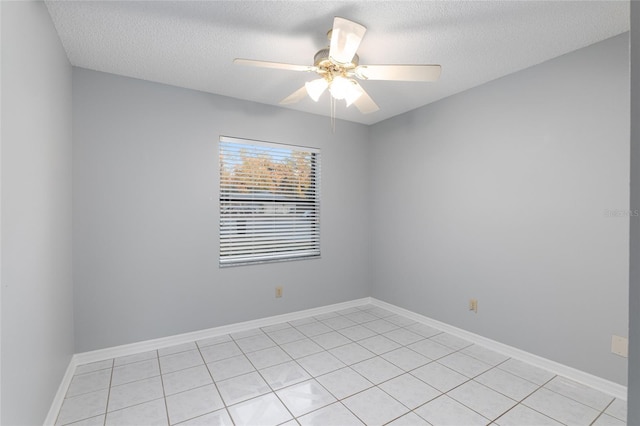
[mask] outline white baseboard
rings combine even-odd
[[[591,374],[533,354],[456,327],[413,312],[371,297],[371,304],[375,305],[418,322],[438,329],[476,344],[481,345],[494,351],[530,364],[599,390],[622,400],[627,401],[627,387]]]
[[[345,302],[279,315],[238,323],[191,332],[155,339],[113,347],[75,354],[74,358],[77,365],[85,364],[104,360],[172,346],[227,334],[235,333],[309,317],[371,303],[370,297]]]
[[[71,359],[52,402],[50,409],[44,422],[44,426],[54,426],[63,403],[68,387],[69,387],[77,366],[74,355]]]
[[[359,306],[371,303],[371,298],[365,298],[279,315],[238,323],[202,330],[108,348],[75,354],[72,358],[52,403],[44,425],[54,425],[68,388],[75,373],[76,366],[81,365],[158,349],[218,336],[226,334],[235,333],[323,314],[335,311]]]
[[[501,343],[413,312],[374,298],[367,297],[361,299],[269,317],[192,332],[76,354],[72,358],[56,394],[44,424],[53,426],[77,366],[85,364],[167,347],[231,333],[235,333],[305,318],[344,309],[370,304],[380,307],[418,322],[428,325],[510,357],[520,360],[604,392],[622,400],[627,400],[627,387],[585,372]]]

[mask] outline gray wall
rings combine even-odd
[[[40,2],[1,2],[2,14],[2,104],[1,225],[2,301],[1,307],[2,363],[1,367],[2,425],[42,425],[74,350],[71,257],[72,117],[71,112],[72,70],[44,4]]]
[[[338,121],[336,133],[332,135],[329,118],[82,69],[73,69],[74,156],[74,263],[76,351],[80,352],[275,315],[370,296],[369,263],[368,174],[367,126]],[[321,259],[219,269],[218,264],[218,176],[217,143],[220,135],[248,138],[321,148]],[[275,286],[284,286],[284,298],[275,299]]]
[[[626,359],[610,354],[611,334],[627,336],[629,196],[629,103],[628,34],[622,35],[371,126],[372,162],[373,296],[416,312],[619,383],[627,383]],[[479,308],[477,315],[467,310],[469,298],[478,298]],[[622,217],[605,217],[605,210],[619,210]]]
[[[628,425],[640,424],[640,217],[631,217],[630,232],[630,260],[629,323],[630,341],[628,395]],[[631,2],[631,34],[630,38],[631,70],[631,201],[631,209],[640,211],[640,2]]]

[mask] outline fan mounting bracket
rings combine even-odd
[[[325,48],[321,49],[314,55],[314,65],[317,69],[316,72],[327,79],[332,79],[336,76],[348,77],[354,75],[354,71],[359,63],[359,58],[356,53],[349,64],[337,64],[329,58],[329,53],[330,47]]]

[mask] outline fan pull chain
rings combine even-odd
[[[332,97],[334,96],[330,96],[330,111],[331,125],[332,133],[335,133],[336,111],[336,100]]]

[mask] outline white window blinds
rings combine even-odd
[[[219,146],[220,180],[220,266],[226,266],[259,262],[320,257],[320,190],[319,186],[320,170],[320,152],[316,149],[225,137],[221,137]]]

